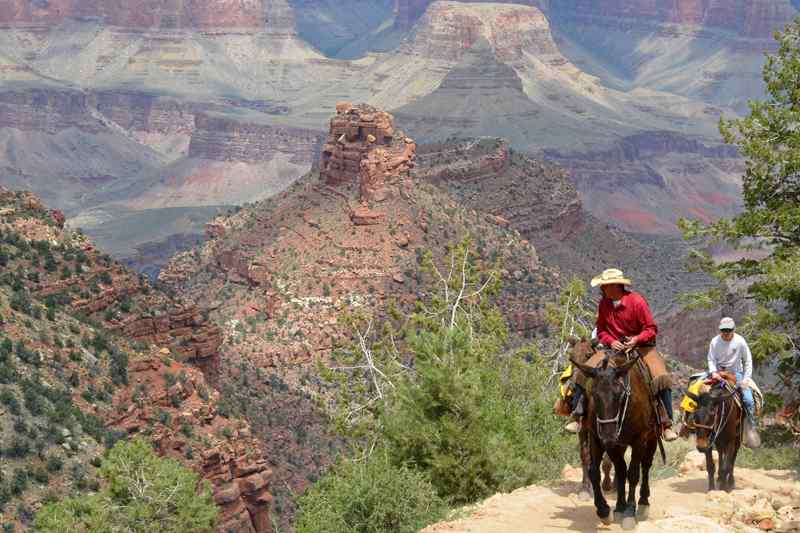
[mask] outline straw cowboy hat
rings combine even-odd
[[[632,284],[631,280],[625,278],[622,271],[618,269],[613,268],[604,270],[600,275],[594,277],[590,283],[592,287],[614,284],[630,285]]]

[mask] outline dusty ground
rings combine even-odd
[[[723,493],[706,494],[706,473],[698,468],[682,468],[686,473],[652,483],[650,519],[638,525],[637,531],[686,531],[689,527],[692,533],[738,531],[759,531],[746,526],[731,515],[747,503],[766,498],[773,507],[794,507],[794,515],[800,517],[800,478],[791,471],[736,469],[737,490],[729,496]],[[579,485],[575,480],[575,471],[565,468],[566,480],[551,486],[531,486],[506,494],[495,495],[468,512],[465,518],[428,527],[420,533],[493,533],[622,531],[620,524],[602,525],[596,516],[592,501],[583,501],[576,496]],[[607,498],[613,507],[612,494],[606,494]],[[753,519],[749,525],[754,528],[759,525]],[[779,523],[776,508],[773,520]],[[723,509],[728,501],[728,510]]]

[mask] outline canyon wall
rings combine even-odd
[[[24,131],[39,131],[51,134],[64,129],[74,127],[90,133],[98,133],[105,129],[101,122],[90,115],[89,110],[91,103],[90,97],[85,93],[77,91],[56,91],[44,89],[28,89],[18,91],[0,92],[0,128],[8,127]]]
[[[600,2],[593,0],[566,0],[555,2],[548,0],[511,0],[495,2],[525,4],[540,8],[552,17],[597,23],[602,19],[606,20],[605,24],[628,26],[637,22],[668,23],[694,25],[734,32],[739,36],[753,38],[770,38],[774,30],[791,21],[798,13],[789,0],[613,0]],[[433,0],[398,0],[396,24],[400,27],[408,29],[423,15]]]
[[[266,19],[265,0],[143,0],[132,2],[121,0],[51,0],[41,1],[19,0],[3,0],[0,4],[0,23],[11,24],[54,24],[69,19],[98,20],[108,25],[131,28],[194,28],[199,29],[222,28],[242,28],[257,29],[263,27]]]
[[[188,156],[219,161],[244,161],[249,162],[268,161],[274,158],[276,153],[283,153],[293,162],[300,164],[309,164],[313,159],[316,146],[320,140],[319,132],[299,128],[276,126],[240,121],[227,118],[210,116],[199,113],[195,115],[195,129],[188,148]]]

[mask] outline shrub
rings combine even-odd
[[[28,486],[28,477],[26,471],[22,469],[16,469],[14,472],[14,476],[10,487],[12,494],[18,496],[26,490]]]
[[[31,313],[31,301],[27,294],[21,290],[14,292],[12,297],[10,303],[11,308],[17,311],[29,314]]]
[[[0,384],[7,384],[12,383],[16,381],[17,377],[16,369],[10,361],[5,361],[7,362],[0,363]]]
[[[128,384],[128,375],[127,371],[128,363],[128,355],[123,351],[113,349],[111,355],[109,370],[112,381],[115,385],[124,385]]]
[[[53,473],[60,472],[63,467],[63,460],[59,456],[55,455],[49,455],[46,461],[46,465],[47,471]]]
[[[35,517],[35,530],[46,532],[77,531],[111,532],[111,523],[115,530],[126,531],[163,531],[173,533],[208,533],[215,531],[217,510],[207,483],[202,484],[198,494],[198,475],[171,459],[159,458],[142,438],[118,443],[108,452],[100,471],[107,483],[97,494],[67,499],[61,502],[46,504]],[[140,480],[134,487],[130,479]]]
[[[298,518],[295,528],[295,533],[414,533],[423,527],[437,521],[443,517],[446,506],[424,474],[392,465],[383,453],[374,453],[366,462],[345,460],[340,462],[317,483],[308,490],[298,501]]]
[[[355,372],[336,370],[333,374],[349,385],[340,389],[343,408],[339,413],[341,428],[367,446],[373,441],[384,447],[393,465],[411,465],[428,476],[439,495],[456,504],[471,502],[499,491],[508,491],[540,480],[557,477],[564,462],[570,458],[575,448],[552,412],[553,389],[547,386],[548,366],[535,355],[536,349],[509,351],[507,326],[493,299],[500,295],[500,269],[487,267],[473,251],[468,240],[452,247],[452,271],[443,275],[433,264],[430,254],[423,257],[421,266],[448,288],[431,294],[409,318],[399,316],[376,327],[367,326],[368,320],[356,317],[351,320],[359,330],[377,332],[369,338],[369,354],[365,355],[363,332],[353,348],[336,354],[338,368],[356,368]],[[352,417],[353,406],[363,406],[357,417]]]
[[[13,436],[9,445],[3,452],[7,457],[14,458],[22,458],[26,456],[30,453],[30,443],[27,438],[17,436]]]
[[[547,380],[547,372],[538,361],[532,365],[513,355],[483,360],[471,351],[468,331],[462,331],[444,335],[426,335],[419,338],[417,350],[430,350],[432,357],[417,359],[417,373],[413,380],[401,381],[382,417],[387,444],[396,463],[412,464],[428,473],[439,493],[458,503],[471,502],[499,491],[508,491],[544,479],[557,477],[562,466],[574,451],[552,411],[551,397],[542,385]]]
[[[18,399],[16,395],[12,390],[8,389],[4,389],[0,394],[0,403],[6,406],[13,415],[19,415],[20,411],[20,404]]]
[[[35,481],[41,484],[47,484],[49,480],[49,476],[48,472],[45,468],[40,466],[41,467],[34,468],[32,474]]]

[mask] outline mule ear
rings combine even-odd
[[[568,344],[572,347],[573,347],[577,344],[582,341],[582,339],[576,336],[572,335],[567,340]]]
[[[576,362],[574,359],[570,358],[570,362],[571,362],[573,366],[580,370],[585,376],[592,378],[596,377],[598,371],[596,367],[592,367],[581,363]]]

